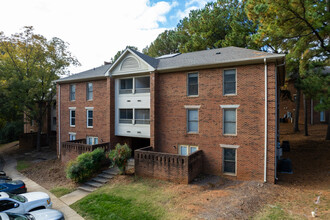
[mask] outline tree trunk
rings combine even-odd
[[[297,88],[297,93],[295,102],[296,102],[295,114],[294,118],[295,116],[294,121],[294,132],[298,132],[299,130],[299,116],[300,104],[300,100],[301,92],[300,88]]]
[[[306,98],[305,94],[303,94],[304,111],[304,132],[305,134],[303,135],[308,136],[308,116],[307,112],[308,114]]]
[[[42,104],[41,101],[38,105],[38,109],[39,113],[37,117],[38,118],[37,121],[38,125],[37,140],[37,151],[41,151],[41,134],[42,130],[43,114]]]

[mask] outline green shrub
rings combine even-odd
[[[23,132],[24,123],[21,121],[17,121],[13,122],[9,122],[3,123],[2,121],[2,125],[0,128],[0,144],[5,143],[11,142],[19,139],[19,136],[24,133]]]
[[[67,178],[71,179],[76,182],[82,182],[90,177],[95,172],[99,169],[102,163],[102,162],[105,158],[105,154],[103,149],[98,148],[91,152],[84,153],[78,156],[74,161],[70,161],[68,165],[67,164],[66,174]]]
[[[121,145],[118,143],[115,147],[115,149],[110,151],[109,156],[112,165],[110,166],[112,167],[116,165],[120,170],[121,172],[121,174],[125,174],[125,171],[128,159],[131,157],[131,150],[127,144]]]

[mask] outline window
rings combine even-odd
[[[120,79],[120,87],[119,94],[128,94],[133,92],[133,78],[128,78],[130,79]]]
[[[119,123],[128,124],[132,124],[133,120],[133,109],[119,109],[119,114],[120,118],[119,119]]]
[[[196,109],[188,109],[187,112],[188,123],[187,124],[187,132],[190,133],[197,133],[198,131],[198,110]]]
[[[69,133],[69,140],[71,141],[76,140],[76,133]]]
[[[236,109],[224,109],[224,121],[223,125],[224,129],[223,133],[226,134],[236,134]]]
[[[53,126],[56,126],[56,117],[52,117],[52,120]]]
[[[320,114],[320,122],[325,122],[325,111],[321,111]]]
[[[223,148],[223,172],[225,173],[232,174],[236,174],[236,149],[234,148]]]
[[[75,110],[70,110],[70,127],[75,127]]]
[[[87,110],[87,128],[92,128],[93,126],[93,110]]]
[[[70,101],[75,101],[75,97],[76,99],[75,94],[76,90],[76,86],[77,85],[74,84],[70,85]]]
[[[236,94],[236,70],[234,69],[230,69],[232,70],[224,70],[223,88],[223,94],[226,95]]]
[[[135,124],[150,124],[150,110],[148,109],[135,109]]]
[[[148,76],[146,77],[139,77],[135,78],[135,93],[149,93],[150,91],[150,77]]]
[[[185,156],[187,156],[197,151],[198,150],[198,146],[181,145],[180,145],[179,148],[179,154]]]
[[[94,145],[98,144],[98,137],[95,137],[87,136],[86,141],[87,144],[90,145]]]
[[[91,83],[87,83],[86,88],[86,99],[89,100],[93,100],[93,84]]]
[[[189,73],[188,76],[188,96],[197,96],[198,94],[198,73]]]

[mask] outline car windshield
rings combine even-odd
[[[25,203],[27,200],[24,196],[20,195],[15,195],[10,193],[6,193],[10,196],[9,197],[20,202]]]

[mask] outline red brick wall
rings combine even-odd
[[[257,180],[262,181],[264,173],[264,113],[264,64],[234,67],[232,68],[237,68],[237,95],[233,96],[223,96],[222,92],[223,74],[223,69],[211,69],[199,71],[199,97],[187,97],[187,72],[182,72],[162,74],[158,74],[158,82],[156,98],[156,108],[157,116],[155,120],[157,130],[156,151],[171,153],[178,153],[177,147],[181,144],[196,145],[204,152],[204,172],[209,174],[222,175],[222,155],[223,149],[219,144],[239,145],[237,152],[237,178],[244,180]],[[275,64],[268,64],[268,103],[269,107],[268,118],[269,123],[268,126],[268,181],[274,181],[275,154],[274,156],[275,139]],[[237,136],[224,136],[222,120],[223,112],[219,105],[228,105],[230,104],[236,104],[240,105],[237,110]],[[199,114],[199,134],[187,134],[186,129],[187,120],[184,105],[200,105]]]
[[[108,79],[99,80],[87,81],[93,83],[93,100],[89,101],[86,100],[86,82],[82,82],[76,83],[76,101],[69,101],[69,90],[70,84],[68,83],[60,85],[60,89],[61,99],[59,103],[57,99],[57,104],[60,104],[61,112],[60,124],[61,128],[60,134],[61,136],[61,142],[69,141],[69,132],[76,132],[76,139],[84,139],[88,136],[93,136],[98,137],[99,143],[110,142],[110,124],[110,94],[109,90]],[[87,115],[85,107],[94,107],[93,112],[93,128],[87,128]],[[75,127],[70,127],[69,118],[69,107],[76,107],[76,123]],[[59,85],[57,85],[57,98],[58,100]],[[57,138],[57,147],[58,145],[58,137]],[[58,113],[57,115],[57,121],[58,119]],[[58,130],[57,133],[59,135]]]

